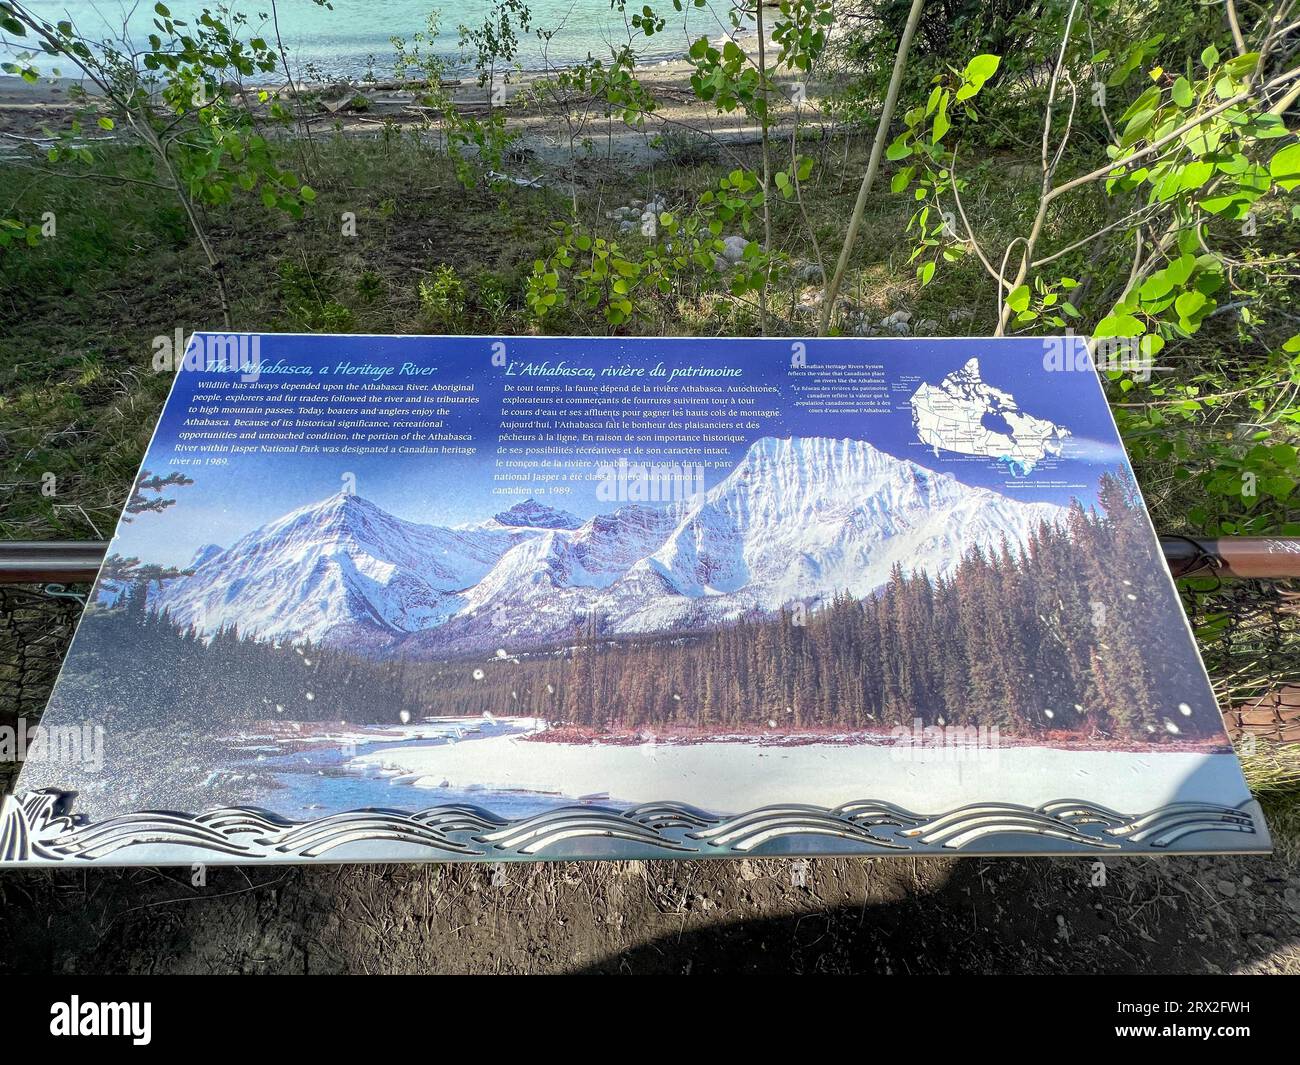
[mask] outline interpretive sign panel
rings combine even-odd
[[[27,863],[164,863],[950,853],[1152,853],[1268,850],[1267,828],[1249,795],[1083,341],[1068,339],[789,339],[412,337],[200,334],[192,339],[48,709],[0,823],[0,860]]]

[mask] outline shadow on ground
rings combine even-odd
[[[0,973],[350,973],[477,972],[698,973],[1039,973],[1300,972],[1300,869],[1281,859],[1109,859],[1103,869],[1092,859],[917,859],[743,861],[575,863],[499,866],[364,866],[321,868],[210,868],[205,886],[193,886],[189,869],[0,873]]]

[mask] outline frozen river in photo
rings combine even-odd
[[[487,739],[517,737],[533,729],[532,719],[500,719],[489,721],[469,718],[420,723],[384,731],[358,730],[340,735],[339,741],[289,753],[272,753],[277,745],[253,737],[237,745],[250,756],[244,765],[253,764],[260,772],[273,774],[279,787],[262,791],[258,803],[285,818],[308,821],[331,812],[369,808],[413,810],[447,804],[472,804],[512,820],[578,802],[580,797],[514,790],[473,787],[412,786],[411,775],[384,770],[380,762],[442,747],[471,744]],[[392,739],[378,738],[392,732],[406,734]]]
[[[348,810],[377,807],[411,811],[447,804],[469,804],[511,819],[581,802],[619,808],[660,801],[682,802],[715,814],[741,813],[770,804],[774,795],[824,808],[883,797],[915,813],[930,814],[957,809],[972,797],[1033,807],[1064,799],[1090,801],[1132,815],[1178,801],[1245,802],[1248,798],[1234,753],[1162,750],[1073,750],[1028,746],[964,750],[900,750],[887,742],[845,742],[845,737],[791,744],[733,735],[706,742],[578,743],[531,740],[544,726],[535,718],[443,718],[389,729],[342,729],[312,736],[310,749],[274,754],[287,738],[247,737],[236,744],[248,756],[230,767],[235,772],[254,763],[260,774],[272,773],[279,787],[262,789],[257,801],[284,817],[307,819]]]

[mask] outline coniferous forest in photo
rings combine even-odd
[[[913,724],[996,727],[1009,738],[1051,734],[1052,742],[1191,740],[1215,735],[1221,727],[1187,640],[1179,632],[1184,623],[1154,547],[1144,508],[1127,471],[1102,476],[1096,509],[1073,504],[1063,525],[1040,524],[1025,546],[1005,544],[997,551],[970,550],[950,577],[894,571],[886,585],[864,600],[841,596],[812,610],[793,604],[774,615],[746,617],[706,631],[621,637],[600,632],[599,619],[589,619],[585,638],[519,655],[479,655],[439,661],[369,658],[340,647],[259,642],[229,627],[205,636],[145,607],[144,584],[128,585],[116,605],[87,613],[70,666],[85,676],[59,688],[62,700],[85,699],[101,720],[237,727],[272,720],[389,724],[435,716],[535,716],[596,735],[650,729],[704,733],[792,731],[876,731]]]

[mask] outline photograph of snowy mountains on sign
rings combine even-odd
[[[864,797],[935,811],[983,799],[1036,804],[1075,796],[1133,813],[1187,797],[1245,801],[1245,789],[1147,517],[1092,376],[1045,371],[1040,347],[1009,341],[825,343],[792,369],[787,342],[720,343],[709,365],[744,364],[746,374],[701,386],[723,446],[699,465],[675,451],[647,465],[643,446],[674,421],[654,415],[691,389],[620,392],[623,447],[569,463],[583,478],[573,491],[540,456],[602,401],[598,385],[509,386],[462,347],[409,337],[392,364],[437,364],[443,382],[473,381],[473,402],[425,423],[465,429],[474,447],[323,453],[251,449],[228,462],[177,463],[185,440],[212,439],[204,411],[233,410],[201,372],[182,372],[51,702],[50,720],[103,725],[104,769],[70,773],[67,765],[28,765],[23,787],[76,787],[79,809],[100,817],[131,810],[256,805],[293,819],[357,809],[418,809],[464,801],[509,818],[581,801],[621,807],[662,800],[733,814],[781,801],[835,805]],[[569,353],[576,363],[652,367],[686,357],[663,339]],[[544,424],[523,479],[503,474],[523,423]],[[870,398],[850,382],[859,363],[874,368]]]

